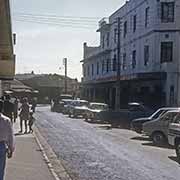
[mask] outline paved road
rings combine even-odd
[[[72,119],[60,114],[50,112],[49,107],[42,107],[37,110],[36,116],[37,120],[36,123],[43,136],[44,136],[59,158],[63,160],[64,165],[73,178],[79,180],[180,180],[180,167],[176,160],[174,150],[169,148],[162,148],[153,146],[151,142],[132,131],[120,129],[113,129],[107,130],[104,126],[96,124],[90,124],[80,119]]]

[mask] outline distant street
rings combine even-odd
[[[50,112],[50,107],[38,107],[36,114],[37,119],[36,124],[40,131],[59,158],[63,161],[64,165],[73,178],[79,180],[179,180],[180,176],[180,167],[176,160],[175,151],[170,148],[165,148],[155,147],[148,139],[137,134],[129,130],[119,129],[107,129],[105,125],[95,124],[90,124],[81,119],[72,119],[61,114]]]

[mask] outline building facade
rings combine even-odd
[[[5,80],[11,80],[14,78],[15,70],[15,56],[13,50],[13,40],[12,33],[11,22],[10,7],[9,0],[0,0],[0,95],[2,95],[5,86],[4,81]]]
[[[125,107],[129,101],[137,101],[152,106],[161,106],[165,105],[170,106],[180,106],[180,80],[179,76],[180,70],[180,20],[180,0],[129,0],[119,9],[110,16],[108,20],[104,19],[100,21],[98,32],[100,32],[100,46],[96,47],[88,47],[86,43],[84,45],[83,74],[83,94],[85,98],[95,101],[102,101],[107,103],[113,108]]]

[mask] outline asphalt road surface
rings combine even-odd
[[[35,115],[37,119],[36,124],[40,131],[54,151],[58,157],[62,160],[65,167],[73,179],[78,180],[180,180],[180,166],[176,161],[175,151],[168,147],[156,147],[145,137],[141,136],[130,130],[118,129],[107,129],[106,126],[98,124],[91,124],[86,122],[82,119],[73,119],[58,113],[50,112],[50,107],[39,107]]]

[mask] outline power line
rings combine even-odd
[[[16,19],[25,20],[34,20],[32,21],[36,20],[34,21],[38,20],[37,21],[54,23],[61,23],[73,25],[71,24],[79,25],[83,25],[92,26],[94,27],[98,25],[95,23],[92,24],[92,23],[78,21],[70,20],[61,20],[53,19],[43,18],[29,17],[15,17]]]
[[[69,18],[73,19],[71,18],[76,19],[83,19],[98,20],[102,18],[100,17],[89,17],[75,16],[60,16],[49,14],[38,14],[26,13],[22,13],[18,12],[16,13],[15,11],[14,15],[22,15],[29,16],[44,17],[48,17],[63,18]]]
[[[46,22],[35,20],[20,19],[14,19],[14,21],[28,23],[33,23],[45,25],[50,25],[64,27],[78,28],[87,29],[94,29],[94,27],[87,26],[83,26],[77,25],[77,26],[69,24],[58,23]]]

